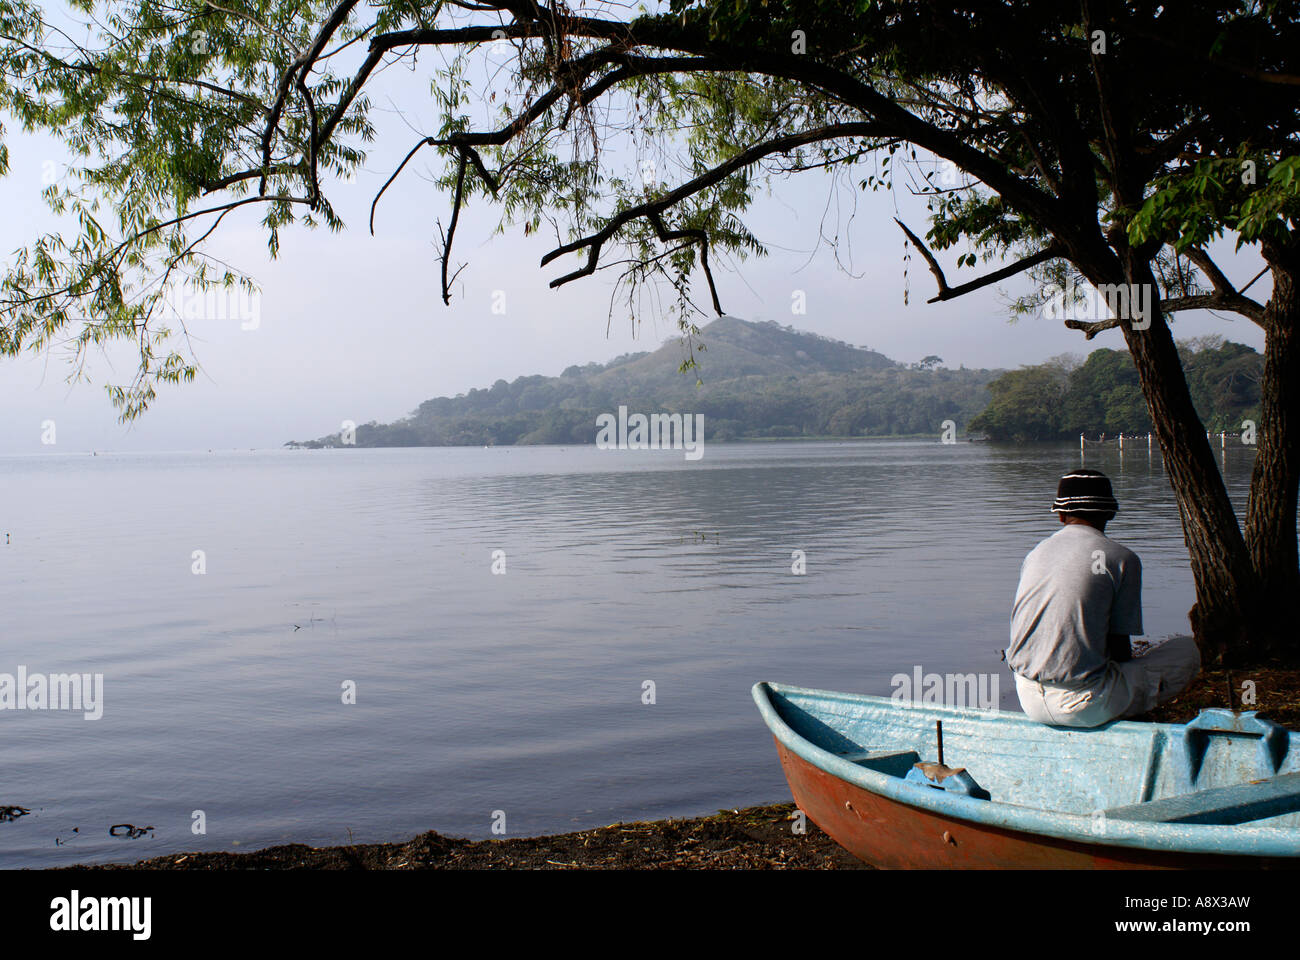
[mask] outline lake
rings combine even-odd
[[[247,850],[291,841],[316,845],[401,840],[424,831],[485,838],[502,819],[508,836],[561,832],[626,820],[692,815],[790,798],[773,746],[748,692],[757,679],[887,695],[896,672],[999,672],[1002,708],[1019,709],[1001,658],[1020,561],[1034,544],[1060,527],[1049,508],[1060,473],[1079,464],[1078,445],[1026,446],[918,441],[709,444],[697,462],[676,451],[600,450],[593,447],[444,448],[0,457],[0,580],[4,585],[0,673],[103,673],[102,717],[52,710],[0,710],[0,806],[21,805],[32,813],[0,825],[0,866],[14,867],[131,860],[183,850]],[[1185,632],[1194,593],[1175,503],[1156,453],[1142,443],[1089,449],[1088,464],[1110,474],[1123,509],[1107,532],[1142,555],[1147,636]],[[1253,450],[1231,446],[1222,459],[1237,510],[1244,510]],[[111,826],[153,827],[135,839]],[[806,573],[791,572],[801,550]]]

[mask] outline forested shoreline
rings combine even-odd
[[[385,424],[370,422],[314,440],[286,444],[312,448],[353,445],[363,447],[547,444],[586,444],[594,440],[597,416],[624,408],[639,413],[703,414],[706,440],[940,436],[951,421],[951,433],[1014,442],[1055,441],[1087,434],[1147,433],[1152,428],[1130,353],[1101,347],[1084,358],[1069,353],[1014,370],[948,369],[936,354],[910,364],[897,362],[875,351],[766,322],[756,323],[727,317],[704,327],[697,369],[682,370],[683,348],[674,340],[652,352],[628,354],[605,363],[569,367],[559,377],[523,376],[462,395],[426,400],[407,418]],[[1237,432],[1245,419],[1258,421],[1262,356],[1251,347],[1210,337],[1181,342],[1180,349],[1194,402],[1208,430]]]
[[[988,406],[966,426],[970,431],[986,433],[991,439],[1019,441],[1053,441],[1076,437],[1081,433],[1091,435],[1145,434],[1153,429],[1132,359],[1126,350],[1097,349],[1084,360],[1068,355],[1005,373],[988,384],[992,397]],[[1179,342],[1179,350],[1194,405],[1208,432],[1240,432],[1244,421],[1260,421],[1260,385],[1263,357],[1252,348],[1215,336]]]

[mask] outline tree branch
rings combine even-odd
[[[1070,211],[1058,199],[964,141],[960,135],[922,119],[856,77],[808,57],[749,46],[722,44],[705,30],[682,27],[675,21],[655,17],[632,24],[587,17],[563,17],[568,36],[603,39],[624,50],[641,46],[711,57],[733,71],[785,78],[805,83],[870,116],[881,134],[897,136],[953,162],[1003,196],[1008,204],[1019,206],[1057,233],[1070,233]],[[536,21],[498,25],[486,25],[447,29],[415,29],[382,34],[372,39],[370,56],[341,98],[337,112],[321,129],[326,137],[386,50],[409,45],[447,45],[482,42],[501,37],[522,38],[542,36],[549,29]]]
[[[709,247],[707,233],[701,229],[685,229],[669,231],[663,223],[660,213],[656,212],[649,215],[649,220],[661,241],[667,243],[677,239],[689,240],[698,243],[700,250],[700,262],[708,283],[714,308],[718,315],[722,316],[724,312],[721,306],[715,283],[708,261],[708,251]]]
[[[1084,331],[1086,340],[1090,341],[1099,333],[1105,330],[1120,327],[1124,322],[1116,317],[1098,321],[1086,321],[1071,319],[1064,320],[1064,324],[1067,328]]]
[[[130,71],[123,71],[119,75],[124,78],[146,81],[153,83],[174,84],[191,86],[228,96],[264,113],[268,110],[258,99],[232,89],[199,79],[176,77]],[[47,51],[36,47],[15,37],[0,33],[0,39],[30,51],[39,56],[54,69],[69,69],[98,76],[102,75],[102,69],[89,63],[76,63],[59,60]]]
[[[1038,264],[1065,255],[1063,246],[1053,241],[1041,250],[984,276],[950,288],[941,267],[922,241],[899,218],[894,219],[926,261],[938,284],[939,293],[926,302],[931,303],[953,299],[1022,272]]]
[[[259,195],[264,195],[267,184],[267,173],[270,169],[272,143],[290,90],[299,74],[304,78],[335,32],[349,17],[358,0],[341,0],[318,32],[310,48],[296,58],[282,76],[276,99],[270,111],[270,116],[263,134],[262,147],[263,160],[262,167],[263,171],[259,187]]]
[[[1196,309],[1221,309],[1239,313],[1263,326],[1263,307],[1248,298],[1217,293],[1193,295],[1162,300],[1160,306],[1162,312],[1167,313]],[[1245,307],[1242,301],[1250,305]]]
[[[313,98],[305,82],[305,70],[298,73],[297,84],[309,111],[310,127],[308,137],[308,159],[311,205],[311,209],[316,210],[318,206],[320,197],[319,182],[317,166],[317,150],[315,133],[317,126],[317,116]]]
[[[551,281],[550,286],[556,287],[594,273],[602,246],[625,225],[635,219],[658,214],[697,193],[720,182],[733,173],[773,153],[787,152],[798,147],[828,139],[853,136],[861,137],[877,135],[879,126],[871,122],[847,122],[813,129],[757,144],[680,186],[659,198],[632,206],[612,216],[600,231],[555,248],[543,257],[540,265],[544,266],[559,257],[585,248],[589,250],[588,263],[580,269]]]
[[[1165,302],[1176,305],[1162,308],[1168,312],[1206,307],[1226,309],[1242,314],[1261,326],[1264,324],[1265,310],[1263,305],[1237,291],[1217,265],[1203,248],[1191,248],[1186,251],[1186,257],[1199,267],[1210,281],[1215,293],[1208,297],[1186,297]],[[1202,303],[1192,303],[1198,300],[1207,301]]]
[[[449,305],[451,301],[448,275],[449,257],[463,199],[463,186],[467,162],[466,155],[462,152],[460,156],[454,195],[452,213],[447,233],[444,239],[441,269],[442,297],[445,305]]]

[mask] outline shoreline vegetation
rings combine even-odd
[[[720,811],[710,816],[620,823],[587,830],[546,836],[477,840],[450,837],[431,831],[404,842],[313,847],[300,844],[276,846],[248,853],[210,852],[166,855],[128,864],[109,864],[56,868],[79,870],[395,870],[456,869],[868,869],[807,819],[805,834],[796,834],[793,802]]]
[[[914,363],[899,363],[878,352],[780,325],[722,317],[703,328],[699,338],[708,347],[695,358],[696,369],[682,370],[682,345],[672,340],[653,352],[626,354],[605,364],[571,365],[559,377],[523,376],[464,394],[426,400],[406,418],[386,424],[344,422],[339,432],[313,440],[286,442],[288,448],[580,445],[592,443],[598,418],[624,409],[633,415],[701,416],[704,442],[775,440],[854,440],[945,436],[1015,442],[1071,440],[1086,436],[1147,435],[1152,429],[1133,360],[1127,351],[1098,348],[1085,358],[1068,353],[1018,370],[947,368],[935,354]],[[1248,346],[1206,336],[1179,343],[1195,406],[1207,431],[1235,434],[1246,420],[1259,422],[1262,355]],[[647,441],[658,448],[653,424]]]
[[[403,842],[312,847],[301,844],[280,845],[245,853],[218,851],[169,854],[132,863],[96,864],[54,868],[64,870],[359,870],[480,869],[872,869],[845,851],[808,819],[803,834],[796,833],[795,805],[788,802],[726,810],[701,817],[619,823],[592,829],[545,836],[482,840],[447,837],[432,830]],[[1227,672],[1219,669],[1205,671],[1187,692],[1137,720],[1176,723],[1188,722],[1203,708],[1229,706],[1256,711],[1291,729],[1300,728],[1300,670],[1270,668]]]

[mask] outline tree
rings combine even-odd
[[[1146,410],[1137,371],[1131,357],[1123,351],[1096,350],[1069,376],[1069,387],[1062,400],[1060,421],[1063,432],[1074,437],[1080,433],[1097,432],[1115,436],[1123,432],[1148,432],[1152,427]]]
[[[1224,342],[1222,337],[1212,336],[1179,343],[1190,388],[1199,411],[1214,411],[1203,418],[1208,428],[1216,432],[1234,432],[1240,430],[1244,420],[1259,421],[1261,370],[1260,358],[1253,350],[1241,344]],[[1227,411],[1234,411],[1235,416],[1226,416]]]
[[[380,67],[434,49],[449,54],[434,83],[442,124],[416,141],[390,181],[422,150],[440,154],[452,210],[440,237],[443,297],[450,300],[456,223],[466,202],[489,196],[529,231],[550,220],[564,239],[542,262],[581,258],[553,287],[617,266],[632,298],[648,282],[668,283],[688,342],[695,348],[690,279],[702,274],[715,312],[723,313],[710,271],[715,252],[762,253],[741,217],[763,180],[818,168],[842,171],[870,189],[892,187],[900,163],[932,199],[928,243],[940,252],[965,241],[958,268],[1009,256],[1013,262],[952,286],[926,243],[901,222],[947,300],[1026,271],[1038,280],[1086,281],[1114,308],[1064,320],[1088,336],[1121,329],[1178,498],[1198,595],[1191,622],[1202,647],[1239,658],[1298,654],[1294,630],[1300,586],[1296,531],[1300,436],[1295,390],[1300,389],[1300,241],[1297,237],[1297,3],[1084,1],[1077,5],[985,0],[955,8],[924,0],[669,0],[665,8],[624,20],[622,5],[544,6],[539,0],[398,2],[248,0],[110,3],[101,47],[70,46],[30,0],[0,0],[0,104],[26,127],[60,135],[82,158],[69,185],[50,190],[50,204],[77,219],[75,237],[44,236],[18,255],[0,289],[0,351],[42,346],[69,329],[79,349],[117,337],[140,343],[136,380],[111,392],[124,417],[136,416],[154,397],[154,385],[194,376],[158,321],[158,282],[187,271],[198,284],[240,281],[203,260],[201,241],[233,212],[260,207],[273,253],[281,230],[294,221],[342,228],[328,201],[329,178],[355,168],[371,135],[366,87]],[[1239,313],[1266,331],[1258,450],[1245,529],[1239,525],[1197,413],[1168,320],[1173,312],[1208,307]],[[1233,287],[1206,248],[1227,230],[1264,256],[1274,289],[1266,305]],[[603,167],[601,145],[621,133],[677,159],[674,171],[647,165],[633,178]],[[501,89],[471,91],[463,78],[480,45],[504,42],[511,53]],[[1056,294],[1044,288],[1025,302],[1041,306]]]
[[[1136,369],[1129,352],[1098,348],[1080,365],[1071,358],[1056,357],[1038,365],[1006,373],[988,385],[994,399],[971,424],[971,428],[987,431],[993,439],[1035,440],[1076,439],[1081,434],[1144,434],[1152,429]],[[1222,336],[1179,343],[1195,406],[1202,421],[1215,430],[1235,430],[1246,419],[1258,421],[1259,383],[1263,357],[1248,346],[1224,342]]]
[[[996,439],[1011,439],[1020,442],[1059,439],[1062,433],[1061,407],[1066,391],[1065,379],[1047,366],[1035,366],[1009,372],[988,385],[993,398],[986,409],[970,422],[969,429],[973,431],[986,431]]]

